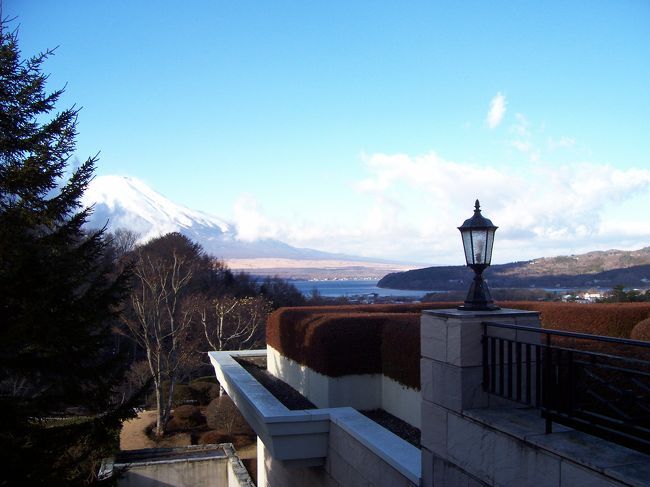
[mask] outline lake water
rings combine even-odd
[[[320,293],[324,297],[354,296],[375,293],[381,296],[390,297],[388,296],[401,297],[406,296],[420,298],[432,291],[424,290],[399,290],[379,288],[377,286],[378,280],[347,280],[325,281],[314,281],[292,280],[291,284],[295,285],[308,298],[315,287]]]

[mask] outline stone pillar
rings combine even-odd
[[[452,427],[467,409],[492,407],[504,401],[491,400],[490,395],[482,390],[482,345],[483,321],[490,321],[536,327],[540,327],[539,312],[505,309],[494,311],[463,311],[455,309],[424,310],[421,319],[421,434],[423,487],[431,487],[435,485],[455,484],[472,485],[472,477],[466,476],[451,463],[447,454],[448,436],[455,433]],[[504,329],[492,329],[491,334],[514,338],[517,331]]]

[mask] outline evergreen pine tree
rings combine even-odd
[[[53,53],[49,51],[22,60],[15,32],[10,31],[7,22],[0,20],[0,448],[4,466],[0,475],[0,486],[15,483],[30,485],[82,485],[93,482],[98,460],[115,446],[116,433],[129,408],[116,405],[113,392],[124,368],[112,349],[111,322],[128,290],[128,271],[118,272],[108,256],[108,242],[103,230],[87,233],[82,228],[91,210],[80,207],[80,199],[93,175],[96,158],[90,158],[69,174],[68,167],[75,148],[77,111],[74,107],[53,113],[63,90],[46,93],[47,76],[41,72],[42,64]],[[45,420],[50,417],[70,413],[71,408],[84,413],[84,418],[70,422]]]

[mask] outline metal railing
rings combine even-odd
[[[539,408],[546,421],[546,433],[552,432],[553,421],[650,454],[650,342],[639,341],[492,322],[483,322],[483,389],[489,393],[514,401]]]

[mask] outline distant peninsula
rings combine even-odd
[[[484,274],[491,288],[539,288],[548,289],[609,288],[621,284],[628,288],[650,288],[650,246],[639,250],[631,251],[610,250],[590,252],[585,254],[542,258],[527,261],[496,265],[489,267]],[[387,274],[378,283],[378,287],[407,290],[449,291],[466,289],[473,277],[472,271],[465,266],[437,266]]]

